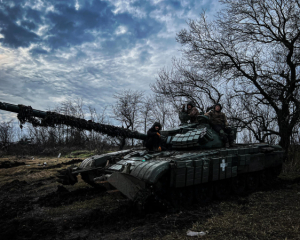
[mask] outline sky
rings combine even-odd
[[[171,67],[172,57],[181,58],[180,44],[176,42],[176,33],[187,26],[186,22],[190,19],[197,19],[204,9],[209,18],[213,18],[220,7],[218,0],[104,0],[0,0],[0,102],[29,105],[36,109],[45,110],[53,108],[68,99],[82,98],[84,103],[96,108],[99,113],[104,106],[114,104],[115,100],[113,95],[126,89],[139,90],[143,91],[147,94],[151,93],[149,85],[155,82],[159,69]],[[17,115],[0,110],[0,121],[6,121]]]

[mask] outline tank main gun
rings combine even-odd
[[[26,122],[30,122],[33,126],[54,127],[57,125],[65,125],[83,130],[94,131],[105,134],[112,137],[121,137],[138,139],[142,140],[146,139],[147,135],[139,132],[110,125],[98,123],[91,120],[87,120],[79,118],[50,111],[42,111],[34,109],[30,106],[18,105],[2,102],[0,102],[0,109],[3,110],[16,113],[18,114],[18,118],[21,124],[20,126]]]

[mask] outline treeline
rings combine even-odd
[[[164,129],[178,126],[180,123],[178,114],[183,104],[191,99],[184,97],[172,101],[167,97],[162,94],[155,94],[148,96],[139,91],[125,90],[114,95],[116,101],[114,105],[109,105],[103,108],[101,112],[97,112],[95,108],[84,104],[83,99],[78,98],[65,101],[51,111],[104,124],[108,124],[117,125],[130,130],[146,133],[155,121],[159,121],[162,125]],[[97,153],[101,153],[105,151],[135,146],[142,146],[142,142],[138,140],[117,138],[112,138],[94,131],[87,131],[63,125],[58,125],[55,127],[34,127],[28,123],[21,128],[16,124],[17,120],[13,119],[9,121],[0,123],[0,145],[2,154],[31,155],[39,154],[50,155],[56,155],[59,153],[66,153],[77,150],[88,150]],[[237,142],[244,143],[259,142],[259,138],[253,132],[246,128],[240,127],[234,123],[230,117],[232,113],[228,109],[226,104],[224,104],[224,110],[229,117],[229,122],[236,127],[238,127],[238,135]],[[270,144],[278,144],[280,139],[275,135],[270,135],[263,140]],[[296,131],[291,137],[291,142],[293,146],[299,144],[300,136]],[[196,102],[201,112],[205,112],[212,103],[206,98],[205,107],[201,108],[196,100]],[[204,104],[204,98],[202,98],[202,104]]]
[[[178,126],[180,123],[178,115],[181,110],[182,105],[191,99],[186,97],[176,98],[172,98],[172,100],[163,94],[158,93],[148,96],[139,91],[125,90],[114,95],[116,101],[114,105],[108,105],[99,112],[94,108],[85,104],[82,98],[70,99],[63,102],[55,108],[49,110],[62,114],[93,121],[99,123],[117,125],[130,130],[146,133],[155,121],[159,121],[162,125],[164,129]],[[59,153],[66,153],[77,150],[87,150],[99,153],[106,151],[135,146],[142,146],[142,142],[138,140],[117,138],[109,137],[94,131],[87,131],[63,125],[58,125],[55,127],[34,127],[27,122],[21,129],[18,125],[16,118],[9,121],[0,123],[0,145],[2,154],[31,155],[39,154],[50,155],[56,155]],[[230,109],[225,102],[223,111],[228,115],[230,124],[238,128],[238,133],[237,142],[242,143],[247,143],[262,142],[258,132],[252,131],[247,128],[237,125],[232,117],[234,109]],[[213,104],[210,99],[201,98],[203,106],[199,106],[199,102],[193,99],[202,113]],[[263,141],[272,144],[278,144],[280,140],[276,134],[264,137]],[[299,145],[300,139],[300,134],[296,130],[290,139],[292,146]],[[259,129],[253,121],[253,129]],[[276,123],[273,127],[276,128]]]

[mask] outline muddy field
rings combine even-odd
[[[153,210],[149,213],[142,215],[136,212],[130,202],[118,192],[105,192],[101,189],[91,188],[80,179],[76,185],[64,187],[57,183],[55,177],[56,171],[79,161],[68,158],[57,159],[28,157],[20,159],[12,158],[0,158],[0,239],[82,239],[90,240],[95,239],[193,239],[198,237],[186,237],[187,230],[202,231],[207,234],[200,239],[300,239],[300,173],[282,174],[269,189],[259,190],[247,196],[242,197],[234,196],[225,201],[214,201],[207,206],[194,205],[187,209],[182,209],[163,211],[157,211]]]

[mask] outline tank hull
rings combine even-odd
[[[264,144],[253,144],[251,145],[239,145],[235,148],[222,148],[215,150],[202,150],[151,152],[144,149],[136,150],[129,150],[95,156],[85,160],[77,168],[73,168],[73,176],[80,173],[88,175],[96,169],[101,169],[102,171],[98,176],[92,175],[88,183],[95,182],[99,179],[107,181],[132,201],[144,202],[149,198],[170,202],[173,206],[184,205],[192,200],[195,201],[205,202],[214,195],[220,199],[226,198],[231,193],[241,194],[255,190],[259,185],[265,185],[277,176],[280,172],[283,161],[285,157],[285,152],[281,147]]]

